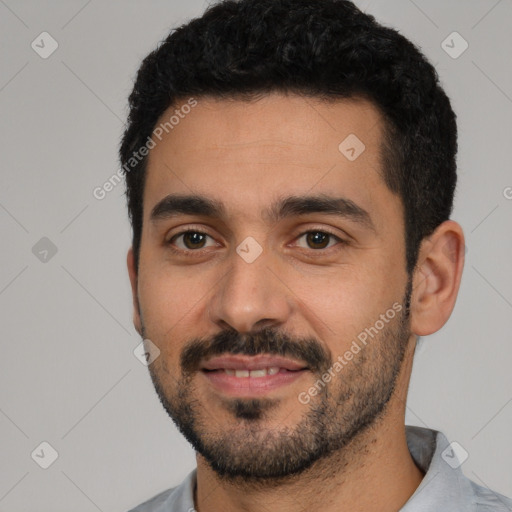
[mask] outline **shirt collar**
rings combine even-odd
[[[406,438],[409,450],[414,461],[423,471],[425,475],[422,481],[414,493],[400,510],[400,512],[423,512],[435,510],[450,510],[450,512],[472,512],[476,510],[473,497],[474,493],[469,480],[463,474],[456,456],[444,434],[438,431],[422,427],[406,425]],[[190,512],[194,511],[194,493],[197,469],[190,472],[182,483],[171,492],[156,510],[164,512],[168,510]]]
[[[406,437],[409,450],[414,461],[426,474],[417,489],[399,512],[415,512],[435,510],[449,510],[453,512],[470,512],[476,510],[473,498],[474,493],[469,481],[462,472],[460,463],[452,446],[442,432],[426,428],[406,425]]]

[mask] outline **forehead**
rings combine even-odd
[[[183,99],[165,111],[157,123],[162,135],[158,140],[154,137],[157,147],[150,154],[155,157],[165,152],[185,154],[190,158],[214,151],[220,152],[228,147],[231,152],[244,153],[259,152],[258,148],[267,147],[267,153],[273,149],[278,153],[280,148],[290,148],[298,158],[305,152],[314,155],[326,151],[339,157],[338,144],[349,134],[357,135],[364,144],[372,145],[380,142],[382,118],[378,110],[371,102],[361,99],[345,99],[327,102],[316,98],[308,98],[296,95],[286,95],[273,93],[257,100],[243,101],[234,99],[198,98],[194,107],[187,107],[188,100]],[[173,144],[160,144],[171,139]],[[194,146],[192,138],[198,141]],[[181,112],[179,117],[173,113]],[[171,118],[173,125],[169,126]]]
[[[383,181],[381,169],[380,146],[384,124],[378,109],[371,102],[361,99],[338,100],[334,102],[327,102],[314,98],[273,93],[256,101],[245,101],[229,99],[197,98],[197,104],[191,108],[181,109],[190,101],[177,102],[162,115],[157,125],[164,128],[159,137],[152,136],[155,146],[149,151],[144,199],[144,208],[146,218],[154,204],[170,193],[193,193],[224,201],[246,213],[249,206],[263,205],[269,196],[300,195],[306,193],[327,194],[335,192],[363,204],[371,211],[372,202],[380,194],[390,193]],[[174,114],[173,124],[168,122]]]

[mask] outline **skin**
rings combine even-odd
[[[384,129],[380,113],[370,102],[360,99],[341,100],[330,104],[293,95],[271,94],[257,101],[247,102],[201,98],[191,112],[150,151],[143,200],[143,229],[138,272],[130,248],[127,260],[134,301],[134,325],[138,332],[159,347],[160,355],[149,368],[170,401],[175,400],[181,373],[180,356],[191,339],[212,336],[228,327],[247,334],[268,326],[296,337],[312,337],[335,358],[346,352],[357,335],[375,323],[395,302],[402,302],[407,282],[402,201],[385,186],[380,169],[379,146]],[[464,262],[464,237],[461,227],[451,220],[442,223],[432,235],[423,241],[412,283],[411,307],[403,361],[392,395],[381,416],[336,453],[313,464],[308,470],[286,479],[258,483],[220,477],[198,452],[195,506],[199,512],[277,509],[281,511],[311,510],[392,511],[401,508],[417,488],[424,476],[409,454],[405,434],[405,407],[417,337],[434,333],[446,323],[454,307]],[[262,212],[281,196],[321,194],[346,197],[368,212],[374,229],[352,220],[316,212],[269,223]],[[189,389],[201,415],[204,435],[241,434],[250,427],[225,406],[227,397],[212,388],[205,376],[195,373]],[[274,433],[296,427],[312,406],[300,404],[296,397],[315,383],[318,376],[306,371],[299,379],[267,394],[278,404],[256,423],[259,433]],[[203,195],[224,203],[226,218],[210,218],[197,215],[181,215],[153,222],[149,219],[152,208],[170,193]],[[177,256],[165,242],[188,228],[209,234],[205,248],[187,250],[182,237],[173,244],[184,252]],[[363,153],[351,162],[337,148],[349,134],[356,134],[366,147]],[[329,232],[348,242],[343,245],[332,238],[327,249],[310,248],[304,234],[310,231]],[[250,264],[240,257],[235,249],[249,236],[256,240],[264,251]],[[365,366],[378,364],[380,346],[376,343],[361,350],[369,356]],[[332,391],[351,384],[341,380],[353,375],[349,366],[329,384]],[[176,107],[172,106],[160,119],[167,119]]]

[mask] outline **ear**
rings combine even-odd
[[[460,284],[464,263],[465,247],[463,230],[458,223],[450,220],[444,222],[436,229],[432,235],[422,241],[419,252],[418,260],[413,277],[413,290],[411,300],[411,331],[418,336],[423,336],[431,334],[439,330],[448,320],[453,310]]]
[[[142,329],[140,316],[140,312],[138,300],[137,281],[137,270],[135,266],[135,260],[132,246],[128,251],[127,258],[127,264],[130,281],[131,285],[132,293],[132,297],[134,310],[133,315],[133,320],[134,326],[137,332],[142,336]]]

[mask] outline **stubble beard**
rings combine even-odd
[[[347,445],[352,444],[381,419],[393,394],[404,358],[410,334],[408,308],[410,293],[408,289],[402,303],[406,305],[397,316],[363,347],[348,364],[305,405],[300,403],[297,396],[292,397],[290,407],[304,409],[301,419],[293,426],[268,428],[269,418],[278,418],[283,405],[276,399],[262,398],[240,399],[222,398],[222,406],[236,422],[235,426],[227,427],[207,412],[198,396],[195,384],[196,374],[183,373],[171,393],[161,385],[161,367],[150,365],[149,370],[157,394],[163,406],[180,431],[193,447],[207,462],[220,478],[232,481],[266,485],[291,479],[311,468],[313,464],[329,459],[337,452],[341,454]],[[320,372],[315,374],[312,383],[322,377]],[[286,420],[286,414],[282,414],[281,422]],[[363,444],[359,450],[367,448]]]

